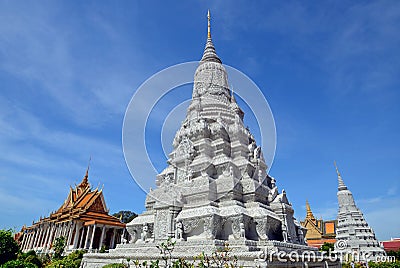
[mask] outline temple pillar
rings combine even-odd
[[[40,234],[38,238],[36,246],[37,248],[41,247],[41,243],[44,233],[44,227],[42,224],[40,227]]]
[[[50,249],[52,244],[55,237],[56,232],[57,228],[56,224],[54,223],[53,222],[52,229],[49,239],[48,244],[49,249]]]
[[[52,226],[48,225],[46,230],[46,234],[45,238],[43,242],[43,248],[47,248],[47,245],[48,241],[51,231],[51,227]]]
[[[67,225],[68,224],[64,223],[62,225],[62,231],[60,237],[65,237],[65,234],[67,230]]]
[[[20,247],[22,251],[24,247],[24,245],[25,243],[27,238],[27,234],[25,233],[25,229],[23,232],[23,237]]]
[[[74,232],[75,226],[75,222],[73,221],[71,221],[69,225],[68,231],[68,235],[66,241],[66,248],[69,249],[70,244],[71,246],[72,233]]]
[[[41,247],[41,242],[43,238],[44,232],[45,232],[44,227],[42,224],[40,227],[40,234],[37,241],[36,247],[39,248]]]
[[[102,231],[99,244],[98,248],[101,249],[102,245],[103,247],[103,242],[106,226],[104,225],[103,224]]]
[[[73,230],[74,224],[73,220],[72,222],[71,220],[67,225],[66,238],[66,242],[68,245],[68,241],[70,238],[70,236]]]
[[[34,240],[36,235],[36,229],[34,229],[33,231],[32,229],[31,239],[30,240],[29,249],[32,249],[33,247]]]
[[[27,232],[26,235],[26,240],[22,248],[23,251],[27,249],[26,248],[29,242],[30,235],[29,234],[31,233]]]
[[[60,230],[60,224],[56,224],[55,227],[55,232],[53,240],[55,240],[58,236],[58,234]]]
[[[116,230],[117,229],[113,228],[113,233],[111,241],[111,246],[109,247],[113,249],[115,245],[114,246],[115,238]]]
[[[35,234],[34,238],[32,242],[32,249],[36,247],[36,242],[38,238],[39,234],[39,228],[37,227],[35,227]]]
[[[34,248],[37,248],[38,247],[40,238],[42,233],[42,229],[40,225],[38,228],[38,232],[34,242]]]
[[[80,248],[84,247],[82,246],[83,240],[83,238],[85,234],[85,226],[82,226],[82,231],[80,240],[79,244],[79,248]]]
[[[44,248],[46,244],[45,243],[49,233],[49,226],[47,223],[45,227],[44,226],[44,231],[41,243],[41,246]]]
[[[46,246],[49,250],[50,249],[50,245],[51,245],[52,238],[54,231],[54,224],[52,224],[51,223],[50,228],[49,236],[46,242]]]
[[[96,224],[94,224],[92,228],[92,231],[90,243],[89,250],[92,250],[94,238],[96,229]]]
[[[48,223],[46,226],[46,231],[44,237],[43,236],[42,247],[44,248],[46,247],[46,243],[50,232],[50,226]]]
[[[62,230],[60,238],[61,237],[62,237],[66,238],[67,226],[68,228],[67,223],[63,223],[63,227]]]
[[[30,229],[29,233],[28,240],[25,246],[25,250],[31,249],[30,248],[30,247],[33,235],[33,233]]]
[[[31,234],[29,231],[26,233],[27,237],[26,241],[23,247],[24,252],[26,250],[28,246],[30,241]]]
[[[75,228],[75,234],[73,240],[73,249],[77,249],[78,247],[79,232],[80,230],[80,224],[81,223],[77,222]]]
[[[68,236],[67,242],[66,247],[67,245],[67,249],[69,249],[71,242],[73,231],[74,231],[76,226],[74,225],[76,225],[75,222],[72,222]]]
[[[86,249],[86,248],[88,244],[90,230],[90,226],[87,226],[87,230],[86,237],[83,248]]]
[[[35,238],[37,234],[37,232],[36,227],[32,232],[32,237],[29,247],[29,249],[33,249]]]
[[[29,239],[25,249],[26,249],[26,250],[31,248],[31,244],[33,235],[33,233],[31,229],[29,232]]]
[[[57,237],[59,238],[63,236],[64,228],[64,223],[61,223],[59,228],[60,228],[59,232]]]

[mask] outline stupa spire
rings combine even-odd
[[[211,22],[210,10],[208,10],[207,18],[208,20],[208,39],[211,39],[211,25],[210,20]]]
[[[338,178],[338,189],[339,191],[343,190],[347,190],[347,186],[345,185],[340,173],[336,163],[336,161],[334,161],[334,163],[336,171]]]
[[[210,12],[208,9],[207,17],[208,27],[207,40],[205,49],[202,57],[201,62],[215,62],[222,63],[220,59],[216,53],[216,51],[212,41],[211,34],[211,17]]]

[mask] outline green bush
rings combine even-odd
[[[42,261],[37,257],[39,256],[34,255],[30,255],[28,256],[23,260],[21,261],[25,261],[24,262],[33,264],[38,267],[42,267]]]
[[[369,262],[369,267],[372,268],[400,268],[400,262],[398,261],[394,261],[396,262]]]
[[[68,258],[72,260],[81,260],[83,258],[83,254],[87,252],[83,250],[77,250],[73,252],[68,255],[67,258]]]
[[[35,264],[26,262],[19,260],[13,260],[9,261],[0,266],[2,268],[39,268]]]
[[[79,268],[85,251],[81,250],[79,250],[73,252],[67,256],[60,259],[55,259],[45,267],[48,268]]]
[[[29,256],[36,256],[36,252],[33,250],[29,250],[31,251],[25,252],[27,253],[19,252],[18,257],[18,259],[25,259]]]
[[[129,267],[125,264],[119,263],[114,263],[110,264],[103,266],[103,268],[125,268]]]

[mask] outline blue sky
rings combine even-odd
[[[82,179],[91,155],[90,181],[94,187],[104,185],[105,198],[111,212],[122,210],[143,211],[145,195],[133,180],[125,164],[121,142],[122,124],[125,110],[135,90],[151,75],[171,65],[200,59],[206,40],[206,11],[211,8],[213,40],[222,61],[244,72],[261,88],[274,114],[277,131],[277,151],[270,174],[276,178],[279,189],[285,189],[299,219],[305,218],[305,200],[308,199],[315,216],[333,220],[337,212],[337,181],[333,161],[337,161],[345,182],[355,197],[367,220],[381,240],[400,236],[400,165],[400,143],[398,136],[400,129],[400,34],[400,1],[177,1],[173,4],[160,1],[43,1],[39,5],[33,1],[0,1],[0,161],[0,227],[19,228],[57,209],[67,196],[69,187]]]

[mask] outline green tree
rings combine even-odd
[[[330,253],[328,252],[333,252],[334,250],[334,245],[333,243],[323,242],[325,243],[321,246],[320,251],[324,251]]]
[[[65,246],[66,246],[65,237],[61,236],[61,237],[56,238],[54,245],[54,259],[61,259],[64,252]]]
[[[124,223],[128,223],[134,219],[134,218],[138,216],[137,214],[131,211],[120,211],[111,215],[118,218],[121,218],[121,221]],[[121,217],[122,215],[122,219]]]
[[[388,256],[393,256],[397,259],[395,260],[400,260],[400,250],[395,251],[393,250],[389,251],[387,253]]]
[[[13,237],[13,232],[10,230],[0,230],[0,265],[5,263],[11,260],[13,260],[17,259],[17,254],[19,250],[19,247]]]

